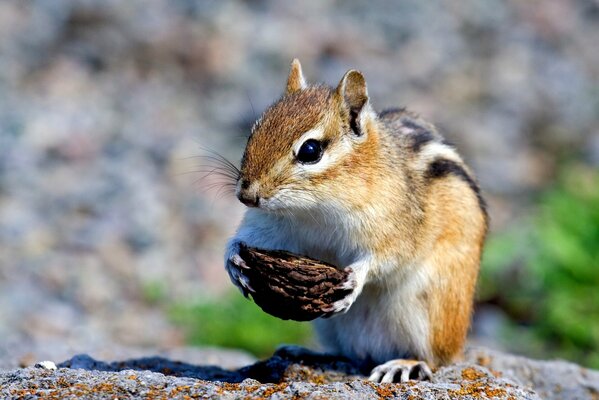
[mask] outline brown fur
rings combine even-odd
[[[284,96],[281,100],[268,108],[254,126],[246,147],[242,163],[242,175],[249,181],[263,180],[278,160],[291,157],[291,149],[293,144],[300,136],[313,127],[323,118],[325,110],[329,108],[332,96],[332,90],[324,86],[313,86],[303,90],[297,91]]]
[[[487,228],[487,219],[484,203],[472,174],[451,146],[447,145],[433,125],[404,109],[388,111],[365,121],[365,140],[360,141],[350,127],[351,118],[365,106],[369,107],[364,77],[358,72],[352,70],[345,75],[336,90],[323,86],[299,87],[302,81],[301,68],[294,61],[284,97],[268,109],[254,127],[242,161],[241,175],[247,182],[260,182],[260,196],[268,198],[280,185],[293,182],[305,190],[327,199],[335,198],[350,212],[356,214],[355,238],[382,260],[391,260],[398,265],[419,265],[430,270],[430,285],[417,296],[429,314],[431,359],[427,361],[433,365],[447,364],[460,355],[470,322],[474,292],[483,243]],[[290,165],[295,162],[292,152],[293,145],[303,134],[317,126],[323,128],[328,151],[337,151],[344,135],[352,135],[351,151],[333,166],[316,175],[298,178],[277,170],[274,166],[283,161]],[[368,278],[384,280],[386,271],[371,270]],[[432,143],[442,150],[438,154],[427,155],[426,150]],[[439,168],[431,169],[434,162],[440,160]]]
[[[432,328],[431,344],[434,358],[433,365],[441,365],[449,363],[459,356],[462,350],[470,323],[474,293],[482,248],[481,238],[485,236],[486,228],[485,217],[480,211],[476,197],[462,180],[455,176],[449,176],[432,183],[429,188],[427,210],[428,218],[428,239],[435,243],[432,251],[427,258],[427,262],[434,268],[434,286],[430,288],[428,305],[430,324]]]
[[[305,83],[302,72],[301,65],[297,59],[294,59],[292,62],[289,76],[287,82],[286,90],[286,94],[290,94],[297,91],[302,89]]]
[[[414,189],[420,193],[419,199],[423,202],[425,219],[421,230],[416,235],[419,246],[418,257],[424,259],[424,265],[430,265],[433,270],[433,285],[420,295],[423,303],[427,305],[431,330],[431,344],[433,359],[428,361],[432,366],[448,364],[460,356],[462,351],[470,323],[475,287],[484,240],[487,229],[487,217],[484,201],[479,198],[479,190],[467,166],[461,162],[457,164],[467,176],[468,181],[452,172],[434,179],[418,174],[413,175]],[[406,131],[407,134],[399,135],[398,142],[402,144],[404,153],[412,155],[412,162],[417,162],[421,154],[415,150],[414,137],[424,132],[430,133],[431,141],[443,143],[443,139],[433,125],[423,120],[417,115],[405,110],[397,110],[383,115],[388,126],[394,127],[394,133]]]

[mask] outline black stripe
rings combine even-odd
[[[403,107],[399,107],[401,108],[392,108],[384,110],[379,113],[379,117],[385,117],[390,114],[401,113],[405,112],[407,108]]]
[[[411,147],[413,152],[419,152],[424,145],[435,140],[435,136],[429,131],[424,129],[415,132],[412,136],[412,142]]]
[[[401,122],[404,127],[414,130],[410,135],[412,140],[411,148],[413,152],[419,152],[424,145],[435,140],[438,137],[429,130],[424,127],[413,120],[408,118],[401,118]]]
[[[358,115],[358,111],[352,110],[350,112],[350,128],[355,135],[357,136],[361,136],[361,130],[359,126]]]
[[[454,143],[444,138],[443,138],[441,142],[443,144],[450,147],[456,147]]]
[[[467,173],[461,165],[451,160],[440,158],[438,158],[430,164],[425,176],[430,179],[435,179],[444,177],[450,175],[450,174],[456,176],[466,182],[470,188],[475,194],[478,200],[479,206],[485,217],[485,220],[488,220],[487,205],[481,193],[478,185],[474,179]]]
[[[412,129],[416,131],[423,130],[425,130],[422,126],[418,124],[414,121],[412,119],[406,118],[401,118],[400,122],[401,120],[402,125],[410,129]]]

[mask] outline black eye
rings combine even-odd
[[[313,139],[308,139],[303,143],[298,152],[296,156],[301,163],[305,163],[309,164],[318,162],[322,156],[323,150],[321,142]]]

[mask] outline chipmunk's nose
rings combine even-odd
[[[249,207],[258,207],[259,203],[259,197],[255,188],[251,188],[249,183],[247,180],[241,179],[239,187],[237,191],[237,196],[240,201],[245,205]]]
[[[249,207],[258,207],[259,203],[259,198],[257,195],[248,193],[246,192],[240,192],[238,195],[239,200],[244,204]]]

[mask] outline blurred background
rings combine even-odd
[[[348,68],[364,71],[375,109],[405,105],[438,125],[474,168],[489,202],[492,224],[483,264],[472,342],[543,358],[564,357],[599,369],[599,4],[591,0],[421,2],[417,1],[293,1],[91,0],[1,1],[0,5],[0,352],[65,344],[79,351],[116,345],[160,348],[208,344],[246,349],[262,357],[282,342],[314,345],[309,325],[272,319],[232,289],[222,265],[222,253],[243,212],[242,204],[214,188],[218,180],[203,177],[200,156],[212,148],[238,165],[253,120],[282,93],[291,59],[298,56],[310,81],[335,85]]]

